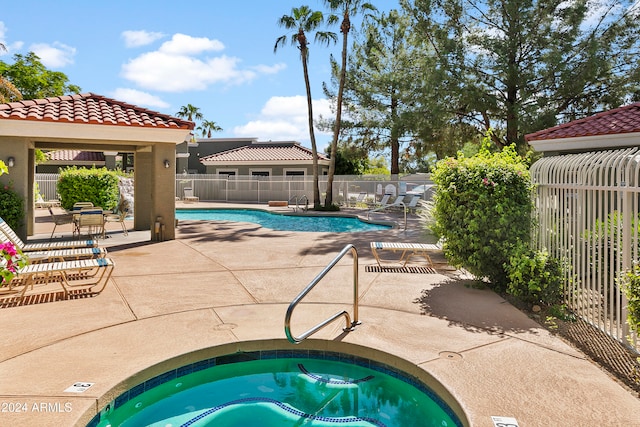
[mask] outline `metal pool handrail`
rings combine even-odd
[[[284,323],[285,333],[288,339],[291,343],[298,344],[330,323],[341,316],[345,316],[346,324],[345,331],[350,331],[354,329],[356,325],[361,324],[358,320],[358,257],[357,250],[353,244],[348,244],[342,250],[307,286],[299,295],[295,297],[287,310]],[[298,337],[293,336],[290,329],[291,318],[294,310],[297,305],[325,276],[348,252],[352,253],[354,261],[353,274],[353,278],[354,282],[353,287],[354,291],[353,310],[353,315],[354,319],[352,323],[349,313],[346,310],[335,314],[329,318],[311,328]]]

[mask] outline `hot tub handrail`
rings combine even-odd
[[[284,323],[285,333],[288,339],[291,343],[298,344],[330,323],[341,316],[345,316],[346,322],[345,331],[350,331],[354,329],[356,325],[361,324],[358,320],[358,257],[357,250],[353,244],[348,244],[342,250],[305,288],[299,295],[294,298],[287,310]],[[298,337],[292,335],[290,325],[293,312],[297,305],[325,276],[348,252],[352,253],[354,261],[353,268],[353,288],[354,292],[353,307],[353,322],[347,310],[339,312],[308,330]]]

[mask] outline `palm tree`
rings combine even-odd
[[[189,121],[194,122],[193,118],[200,120],[204,117],[203,116],[199,108],[194,106],[191,104],[187,104],[186,106],[182,106],[176,114],[176,116],[181,118],[185,118]],[[195,137],[193,133],[194,132],[190,132],[190,136],[191,142],[195,142]]]
[[[342,13],[343,18],[341,23],[340,30],[343,36],[342,43],[341,66],[338,93],[337,95],[336,116],[330,154],[330,163],[327,181],[327,189],[326,193],[325,206],[330,206],[332,203],[332,188],[335,171],[335,165],[337,154],[337,145],[340,131],[343,95],[346,77],[348,42],[348,35],[351,28],[350,16],[354,16],[361,12],[373,12],[377,10],[372,4],[361,0],[325,0],[325,4],[333,11]]]
[[[203,120],[201,124],[197,129],[201,131],[203,137],[211,138],[211,136],[212,132],[216,132],[224,130],[213,121],[205,120]]]
[[[20,92],[14,85],[14,84],[7,79],[0,75],[0,103],[4,103],[14,101],[21,100],[22,96]],[[6,46],[0,42],[0,50],[7,51]]]
[[[203,116],[199,108],[194,106],[191,104],[187,104],[186,106],[182,106],[180,110],[176,113],[176,117],[185,118],[190,121],[195,121],[192,119],[202,120]]]
[[[277,38],[274,48],[274,53],[288,42],[292,45],[296,45],[300,51],[300,55],[302,63],[306,90],[308,113],[308,121],[309,133],[312,147],[314,186],[314,209],[320,208],[320,199],[318,169],[318,157],[317,148],[314,131],[312,102],[312,98],[308,72],[309,42],[306,34],[315,31],[315,41],[328,45],[332,42],[337,42],[337,35],[331,32],[317,31],[315,30],[324,23],[324,15],[319,11],[313,11],[307,6],[302,6],[298,8],[292,8],[291,15],[283,15],[278,21],[279,26],[283,27],[288,30],[295,30],[290,36],[284,35]]]

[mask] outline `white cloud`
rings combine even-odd
[[[170,104],[158,97],[142,91],[126,88],[118,88],[109,95],[117,100],[127,102],[136,105],[149,107],[159,109],[164,109],[170,107]]]
[[[73,58],[76,53],[76,49],[59,42],[54,42],[53,44],[39,43],[30,45],[29,50],[35,53],[40,59],[44,66],[54,68],[61,68],[74,62]]]
[[[202,37],[193,37],[178,33],[173,36],[171,40],[163,43],[159,50],[164,53],[175,55],[193,55],[208,51],[219,51],[224,50],[224,44],[217,40],[213,40]]]
[[[276,74],[286,69],[287,67],[285,63],[279,63],[271,66],[264,65],[260,65],[252,67],[250,68],[261,74]]]
[[[8,31],[3,21],[0,21],[0,42],[5,46],[6,50],[0,49],[0,56],[7,55],[14,51],[20,50],[24,44],[23,42],[19,41],[10,43],[6,41],[6,34]]]
[[[217,52],[224,49],[223,43],[217,40],[193,37],[182,34],[175,34],[170,40],[163,43],[158,50],[144,53],[130,60],[121,66],[121,75],[128,80],[147,90],[152,90],[168,92],[199,91],[205,90],[212,84],[236,85],[245,83],[253,80],[262,74],[273,74],[285,69],[285,64],[278,64],[270,66],[261,65],[245,68],[240,67],[241,60],[236,57],[224,55],[216,56],[205,56],[210,52]]]
[[[256,72],[237,70],[238,58],[223,56],[206,60],[183,55],[171,55],[157,51],[144,54],[130,61],[121,68],[123,77],[134,82],[143,88],[169,92],[178,92],[192,90],[205,90],[209,84],[224,82],[237,84],[255,78]]]
[[[284,97],[274,96],[269,99],[262,108],[259,117],[241,126],[234,127],[232,132],[235,136],[242,137],[249,135],[257,136],[261,140],[290,140],[306,143],[310,141],[308,126],[307,102],[305,96],[298,96]],[[331,115],[330,104],[326,98],[312,101],[314,117],[316,121],[320,116],[327,117]],[[315,129],[316,138],[326,140],[327,133],[322,133]],[[323,151],[322,141],[318,141],[318,150]]]
[[[121,35],[125,42],[125,47],[130,48],[144,46],[150,44],[164,36],[162,33],[156,32],[150,32],[142,30],[136,31],[130,30],[122,31]]]

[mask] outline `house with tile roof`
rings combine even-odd
[[[536,151],[544,152],[545,156],[569,153],[611,149],[616,149],[640,146],[640,102],[610,110],[578,120],[573,121],[526,135],[525,139]]]
[[[13,165],[9,170],[9,175],[0,177],[4,184],[10,179],[16,192],[24,198],[27,217],[24,229],[18,231],[24,236],[33,234],[34,216],[35,150],[74,150],[102,152],[132,153],[136,167],[134,171],[135,187],[134,226],[136,230],[151,230],[151,240],[159,240],[151,224],[160,216],[166,224],[165,239],[175,239],[174,219],[176,146],[186,140],[195,126],[195,123],[92,93],[80,94],[0,104],[0,157]]]
[[[264,177],[281,176],[313,176],[313,154],[311,150],[294,141],[267,141],[261,142],[254,139],[242,141],[220,140],[209,140],[208,144],[215,151],[210,155],[198,156],[200,164],[205,167],[204,173],[217,175],[246,176],[260,176]],[[329,159],[318,152],[318,163],[319,175],[327,175],[329,167]],[[229,142],[237,146],[227,149]]]

